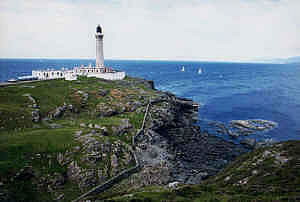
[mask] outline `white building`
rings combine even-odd
[[[49,70],[33,70],[32,72],[32,76],[38,78],[40,80],[45,80],[54,79],[65,78],[65,70],[53,70],[47,69]]]
[[[82,66],[80,67],[76,67],[71,70],[69,70],[62,68],[62,70],[36,70],[32,71],[32,76],[37,78],[40,80],[58,79],[63,78],[66,80],[77,80],[77,76],[83,76],[100,78],[108,80],[121,80],[125,78],[126,74],[125,72],[121,71],[114,70],[108,67],[104,66],[103,40],[104,34],[102,33],[102,29],[100,25],[99,24],[96,29],[96,35],[95,33],[96,43],[96,66],[94,66],[90,65],[86,67]]]

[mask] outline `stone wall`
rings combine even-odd
[[[108,80],[121,80],[125,78],[126,74],[125,72],[115,72],[113,73],[91,73],[86,76],[90,77],[93,77],[100,78]]]

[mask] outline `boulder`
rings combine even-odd
[[[97,124],[94,124],[94,128],[97,129],[101,129],[101,126]]]
[[[76,161],[72,161],[68,166],[67,174],[68,178],[69,179],[74,182],[76,183],[81,180],[81,176],[80,175],[82,171],[80,167],[78,165]]]
[[[118,170],[119,170],[118,167],[119,167],[118,160],[117,156],[114,154],[111,156],[111,160],[112,172],[113,174],[117,174]]]
[[[80,127],[84,127],[85,129],[86,125],[85,123],[84,123],[80,123]]]
[[[14,179],[19,180],[27,180],[35,176],[36,175],[32,167],[33,166],[26,166],[20,170],[15,176]]]
[[[174,189],[175,187],[176,189],[179,184],[179,182],[175,181],[176,182],[172,182],[168,184],[168,188]]]
[[[97,112],[99,117],[109,117],[115,115],[119,113],[119,111],[117,107],[113,105],[109,105],[104,103],[99,103],[96,107],[96,112]]]
[[[102,133],[105,137],[106,136],[109,134],[108,128],[107,130],[107,127],[101,127]]]
[[[94,128],[92,123],[91,123],[87,126],[90,128]]]
[[[62,116],[65,111],[67,107],[67,106],[65,102],[64,105],[56,108],[54,113],[53,114],[53,118],[58,118]]]
[[[99,89],[98,91],[98,95],[103,96],[103,97],[107,95],[109,92],[109,90],[103,89]]]
[[[65,184],[65,179],[63,175],[59,173],[55,172],[53,176],[51,177],[50,182],[51,186],[53,189],[57,189],[58,187]]]
[[[114,129],[117,131],[113,131],[118,134],[116,135],[122,135],[127,132],[132,128],[132,126],[129,121],[129,119],[122,119],[120,124],[119,125],[117,129]]]
[[[89,170],[85,170],[85,172],[81,174],[81,179],[78,184],[79,188],[83,190],[84,189],[88,188],[92,188],[93,186],[97,185],[97,170],[93,169],[87,169]]]
[[[36,109],[32,111],[32,121],[35,122],[39,122],[40,120],[40,110],[38,109]]]

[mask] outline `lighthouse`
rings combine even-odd
[[[62,70],[33,70],[32,73],[32,77],[29,79],[34,78],[40,80],[58,79],[65,78],[65,80],[71,81],[73,80],[77,80],[77,76],[95,77],[98,78],[109,80],[121,80],[125,78],[127,74],[123,71],[119,70],[115,70],[109,67],[105,67],[104,65],[103,42],[103,37],[104,37],[101,26],[99,24],[96,28],[96,32],[95,36],[96,40],[96,66],[92,66],[90,63],[90,65],[85,67],[86,66],[75,67],[71,70],[66,69],[62,67]],[[29,78],[24,78],[27,79]]]
[[[104,34],[102,33],[102,29],[100,25],[98,25],[96,29],[96,35],[95,33],[96,43],[96,67],[100,68],[102,67],[103,69],[104,65],[104,61],[103,46],[103,40]]]

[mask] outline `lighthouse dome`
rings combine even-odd
[[[102,33],[102,29],[100,25],[98,25],[96,29],[96,33]]]

